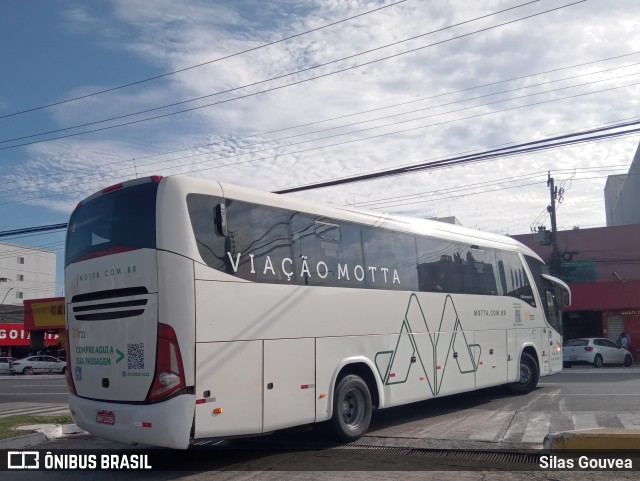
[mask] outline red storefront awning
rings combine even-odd
[[[24,325],[12,323],[0,323],[0,347],[26,346],[30,346],[30,332],[24,328]],[[58,343],[58,335],[46,333],[44,339],[45,345],[54,345]]]

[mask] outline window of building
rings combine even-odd
[[[21,291],[16,291],[16,298],[19,299],[23,299],[23,292]]]
[[[18,258],[17,256],[17,263],[20,264],[24,264],[25,262],[25,261],[24,257],[19,256]]]
[[[18,281],[24,281],[24,275],[22,274],[17,274],[16,279]]]

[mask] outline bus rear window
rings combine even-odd
[[[156,248],[156,196],[158,183],[150,182],[119,189],[100,196],[82,205],[73,212],[69,222],[66,241],[65,266],[84,259],[121,251],[142,248]]]

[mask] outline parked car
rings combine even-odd
[[[567,342],[563,348],[563,361],[564,367],[570,367],[574,364],[591,364],[597,368],[601,367],[605,364],[621,364],[627,367],[631,366],[633,359],[632,355],[627,349],[620,347],[609,339],[603,338],[577,338]]]
[[[40,355],[38,356],[32,356],[22,359],[12,361],[10,371],[15,374],[57,373],[65,374],[66,370],[66,362],[62,361],[51,356]]]
[[[0,357],[0,374],[8,374],[10,373],[10,369],[13,358],[9,357]]]

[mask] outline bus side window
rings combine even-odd
[[[363,227],[361,231],[364,254],[366,286],[372,288],[414,291],[418,289],[417,258],[415,239],[413,235],[394,231]]]
[[[298,283],[315,286],[356,287],[364,288],[364,280],[358,281],[354,274],[354,267],[358,265],[362,266],[362,245],[359,225],[299,212],[294,212],[291,216],[291,227],[293,243],[293,269],[296,274]]]
[[[513,297],[521,300],[531,305],[532,307],[536,307],[536,303],[533,295],[533,291],[523,265],[518,254],[514,252],[506,251],[497,251],[496,254],[500,283],[502,290],[502,295]]]
[[[496,277],[494,270],[495,262],[495,253],[494,249],[488,248],[481,248],[472,244],[466,251],[464,269],[465,276],[464,280],[465,292],[470,294],[493,295],[497,295],[498,291]]]
[[[461,255],[463,244],[457,242],[419,236],[416,239],[418,254],[419,291],[430,292],[465,293],[463,266]]]
[[[314,224],[315,228],[315,234],[318,239],[331,242],[340,242],[340,226],[336,224],[316,220]]]
[[[289,210],[228,199],[226,208],[227,212],[227,224],[228,234],[226,240],[226,255],[235,275],[247,280],[277,283],[295,283],[294,277],[287,275],[285,259],[291,259],[291,240],[289,226]]]
[[[227,272],[227,268],[225,262],[225,239],[219,235],[216,228],[214,216],[212,214],[223,199],[212,196],[200,194],[189,194],[187,197],[187,205],[193,231],[199,252],[204,262],[209,266],[222,271]]]

